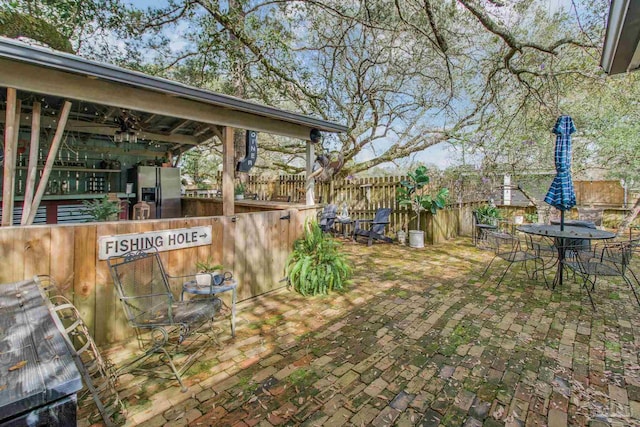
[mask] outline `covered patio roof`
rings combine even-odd
[[[144,125],[152,139],[193,146],[208,140],[219,133],[215,126],[227,126],[308,140],[311,128],[326,132],[346,132],[346,126],[279,109],[234,97],[209,91],[112,65],[89,60],[70,54],[30,45],[5,38],[0,38],[0,86],[49,96],[73,99],[84,103],[80,117],[72,118],[68,129],[94,134],[113,134],[116,129],[113,120],[119,109],[133,110],[136,120]],[[86,126],[89,121],[95,123],[94,127]]]
[[[639,47],[640,37],[640,2],[628,0],[612,0],[610,8],[605,39],[601,61],[601,65],[606,73],[612,75],[637,70],[640,66],[640,51]]]
[[[73,55],[0,37],[0,87],[7,89],[0,93],[0,98],[6,98],[7,111],[0,111],[0,122],[5,122],[5,150],[6,156],[3,181],[3,212],[12,212],[13,186],[15,171],[15,152],[20,127],[26,126],[36,114],[40,122],[40,102],[43,106],[40,126],[58,128],[58,115],[62,111],[64,131],[96,135],[116,139],[124,134],[128,143],[131,132],[135,133],[134,144],[140,140],[146,143],[137,145],[138,150],[148,150],[150,145],[162,147],[173,155],[178,155],[194,146],[206,143],[217,137],[222,143],[224,215],[233,215],[233,182],[236,163],[234,156],[233,129],[240,129],[279,135],[306,141],[306,162],[308,178],[315,159],[311,132],[346,132],[347,126],[209,91],[112,65],[89,60]],[[307,204],[314,204],[313,179],[307,178]],[[30,114],[34,104],[38,104],[38,113]],[[2,223],[10,223],[11,215],[7,214]]]

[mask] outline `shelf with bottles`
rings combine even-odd
[[[79,152],[63,151],[61,150],[53,161],[52,170],[57,171],[82,172],[103,173],[121,173],[123,164],[117,159],[113,159],[109,153],[105,156],[104,153],[100,153],[100,158],[90,157],[86,154],[81,156]],[[28,169],[28,157],[23,153],[19,153],[16,167],[19,171]],[[46,160],[46,152],[41,148],[39,154],[37,163],[37,169],[42,170],[45,166]]]
[[[98,169],[83,167],[58,166],[57,166],[53,166],[51,171],[63,171],[76,172],[99,173],[121,173],[121,170],[111,169]],[[25,166],[17,166],[16,169],[19,170],[26,170],[29,169]],[[43,169],[43,165],[38,165],[39,170]]]

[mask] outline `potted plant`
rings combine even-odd
[[[528,223],[538,223],[538,216],[537,212],[533,212],[535,213],[525,213],[524,217]]]
[[[425,186],[429,184],[430,179],[427,175],[427,168],[424,166],[420,166],[413,172],[408,172],[408,179],[400,182],[401,187],[398,190],[398,194],[397,198],[399,205],[410,206],[416,215],[417,219],[417,230],[409,230],[409,247],[420,248],[424,247],[424,232],[420,227],[420,215],[422,211],[430,211],[434,216],[438,209],[444,208],[449,192],[447,188],[441,188],[435,196],[425,193]]]
[[[477,208],[476,211],[479,223],[483,224],[492,225],[497,225],[502,216],[499,209],[497,209],[495,205],[491,204],[486,204]]]
[[[109,200],[108,195],[100,199],[96,199],[89,201],[83,201],[83,213],[90,215],[96,221],[101,221],[117,220],[121,209],[120,204],[118,200]]]
[[[234,190],[235,198],[236,200],[240,200],[244,199],[244,195],[246,187],[245,186],[243,183],[239,182],[235,187]]]
[[[195,276],[196,282],[201,286],[210,286],[213,280],[215,285],[221,284],[223,277],[223,271],[224,267],[220,264],[213,264],[211,258],[208,258],[207,261],[200,261],[196,262],[196,267],[198,272]],[[221,283],[216,283],[219,281]]]
[[[301,294],[310,296],[343,290],[346,286],[346,282],[351,274],[351,268],[344,253],[340,249],[341,245],[338,241],[322,231],[316,220],[305,223],[305,235],[295,241],[292,253],[288,257],[286,265],[286,273],[289,283],[295,291]]]

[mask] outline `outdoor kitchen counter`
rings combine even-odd
[[[104,198],[104,197],[108,196],[108,193],[68,193],[64,194],[47,194],[43,195],[42,200],[47,201],[53,200],[62,201],[87,200]],[[116,192],[118,193],[113,193],[120,199],[127,199],[136,197],[136,194],[132,193],[131,194]],[[24,196],[20,195],[13,198],[16,201],[24,201]],[[0,201],[2,201],[2,197],[0,194]]]

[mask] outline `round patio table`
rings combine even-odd
[[[563,282],[563,272],[566,247],[565,241],[570,240],[603,240],[610,239],[615,237],[615,233],[609,231],[573,226],[565,226],[562,231],[560,225],[529,224],[517,227],[517,230],[526,234],[537,235],[552,238],[554,239],[558,255],[557,262],[558,266],[556,272],[553,282],[553,289],[557,285],[562,286]]]

